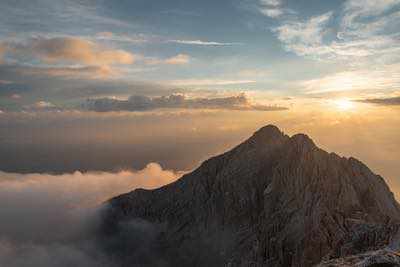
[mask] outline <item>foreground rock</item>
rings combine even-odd
[[[308,136],[300,134],[289,137],[274,126],[270,125],[259,130],[250,138],[230,151],[206,161],[197,169],[173,183],[155,190],[139,189],[112,199],[104,216],[104,234],[113,240],[107,247],[123,266],[297,266],[311,266],[321,262],[380,249],[388,245],[399,228],[400,208],[382,177],[374,174],[361,162],[353,158],[348,159],[319,149]]]
[[[361,267],[393,267],[400,266],[400,254],[396,252],[388,250],[383,249],[381,250],[373,251],[361,254],[355,255],[333,260],[323,262],[316,267],[350,267],[354,266]]]

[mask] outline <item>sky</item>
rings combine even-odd
[[[200,165],[206,159],[224,152],[239,144],[262,126],[274,124],[287,134],[306,133],[323,149],[347,157],[355,157],[385,179],[396,197],[400,199],[400,61],[400,0],[205,0],[201,1],[187,0],[0,0],[0,217],[8,219],[0,221],[0,265],[24,267],[43,266],[113,266],[86,228],[97,220],[98,207],[109,198],[139,188],[155,188],[171,182]],[[135,233],[149,227],[137,222],[132,225]]]
[[[270,102],[286,96],[305,98],[343,93],[353,97],[390,97],[397,96],[400,82],[399,71],[399,46],[400,8],[398,0],[299,1],[267,0],[178,1],[76,0],[38,0],[28,1],[2,0],[0,12],[0,67],[1,111],[18,110],[36,106],[78,107],[86,98],[108,97],[127,98],[132,95],[169,95],[175,93],[184,93],[202,97],[201,91],[206,91],[210,94],[238,94],[244,92],[255,95],[258,102]]]

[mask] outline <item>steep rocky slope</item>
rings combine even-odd
[[[387,245],[399,228],[400,208],[382,177],[374,174],[361,162],[353,158],[348,159],[319,149],[307,135],[299,134],[290,137],[284,134],[275,126],[269,125],[260,129],[250,138],[230,151],[205,161],[200,167],[173,183],[154,190],[138,189],[110,200],[104,215],[104,234],[114,238],[108,249],[127,266],[311,266],[320,262],[381,248]],[[132,239],[142,240],[137,242],[132,245]]]

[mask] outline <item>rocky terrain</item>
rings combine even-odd
[[[372,251],[360,254],[354,255],[332,260],[322,262],[322,263],[317,265],[317,267],[349,267],[353,266],[362,267],[391,267],[400,266],[400,254],[389,250],[382,249],[380,250]]]
[[[394,240],[400,224],[400,208],[382,177],[373,173],[361,162],[353,158],[346,158],[320,150],[307,135],[299,134],[289,137],[274,126],[269,125],[260,129],[250,138],[228,152],[205,161],[200,167],[173,183],[154,190],[138,189],[110,200],[104,213],[103,235],[113,241],[107,243],[107,250],[121,262],[121,266],[311,266],[321,263],[321,266],[377,266],[364,261],[363,265],[352,264],[352,256],[364,259],[365,252],[391,258],[393,264],[400,261],[394,251],[382,250]]]

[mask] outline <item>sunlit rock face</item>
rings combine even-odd
[[[173,183],[155,190],[136,190],[109,200],[109,207],[104,215],[104,233],[106,238],[112,238],[113,242],[108,242],[107,249],[126,266],[136,264],[144,266],[311,266],[329,260],[385,247],[398,230],[400,221],[400,208],[382,177],[374,174],[361,162],[353,158],[348,159],[319,149],[307,135],[299,134],[289,137],[274,126],[269,125],[260,129],[250,138],[230,151],[205,161],[200,167]],[[132,244],[133,240],[144,240],[140,245]],[[127,230],[126,225],[134,225],[133,230]]]

